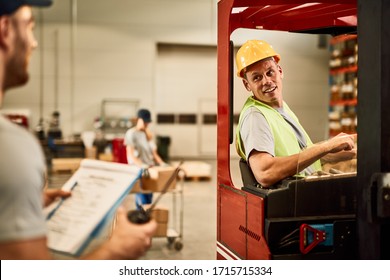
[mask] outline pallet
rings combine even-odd
[[[51,171],[54,173],[74,173],[79,167],[82,160],[82,158],[53,158],[52,161],[52,166]]]
[[[200,161],[184,161],[181,167],[184,173],[184,179],[188,181],[207,181],[211,180],[211,165],[207,163]],[[174,166],[178,164],[175,162],[172,162],[173,167]]]
[[[185,176],[185,181],[191,181],[196,182],[205,181],[209,181],[211,180],[211,176]]]

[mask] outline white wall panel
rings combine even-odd
[[[180,158],[181,157],[185,158],[186,157],[193,158],[199,156],[198,147],[198,141],[197,137],[198,133],[198,129],[196,125],[176,125],[164,125],[154,126],[154,130],[156,133],[156,135],[167,136],[171,138],[171,142],[169,148],[169,153],[170,157]]]
[[[159,45],[156,68],[156,95],[154,108],[156,113],[193,114],[197,115],[197,123],[190,125],[176,124],[171,127],[168,134],[164,129],[166,125],[157,126],[158,134],[167,134],[174,140],[172,145],[178,145],[182,148],[172,147],[171,152],[172,156],[179,156],[183,153],[189,153],[193,156],[216,156],[216,124],[212,125],[202,125],[202,114],[209,113],[217,114],[217,106],[216,97],[217,93],[216,86],[216,47],[177,45],[169,45],[163,44]],[[191,148],[191,152],[185,152],[188,140],[192,143]],[[188,127],[186,131],[193,134],[183,134],[183,128]]]
[[[199,114],[200,118],[198,135],[199,141],[199,154],[202,156],[208,156],[216,158],[217,150],[217,124],[204,124],[202,118],[203,115],[208,114],[217,114],[217,98],[199,98]]]

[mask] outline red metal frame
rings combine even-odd
[[[230,122],[231,110],[229,93],[231,89],[232,66],[229,52],[230,36],[235,29],[243,28],[287,31],[291,32],[320,33],[319,30],[325,31],[334,27],[352,27],[357,25],[357,0],[324,0],[313,2],[290,0],[219,0],[218,5],[218,99],[217,143],[218,147],[217,151],[217,259],[270,259],[271,255],[264,237],[264,202],[262,198],[240,190],[233,185],[230,172]],[[242,12],[235,12],[234,8],[241,8]]]

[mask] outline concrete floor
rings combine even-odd
[[[142,257],[143,260],[212,260],[216,259],[216,234],[217,230],[216,185],[216,160],[200,160],[211,165],[211,176],[210,180],[186,180],[179,185],[182,186],[182,192],[169,192],[162,196],[159,205],[168,208],[170,212],[168,228],[176,230],[179,235],[177,238],[170,238],[175,242],[182,243],[182,250],[176,250],[173,245],[170,245],[167,237],[155,237],[152,241],[152,246],[145,256]],[[238,183],[240,176],[238,169],[238,160],[233,160],[231,164],[232,181]],[[58,187],[64,181],[64,177],[52,177],[50,183],[52,187]],[[126,199],[124,203],[128,209],[134,208],[134,195],[130,194]],[[180,213],[184,214],[181,223]],[[172,236],[170,232],[167,236]],[[154,197],[156,200],[157,192]],[[176,211],[176,215],[172,214]]]
[[[153,238],[152,247],[142,259],[149,260],[158,260],[162,259],[175,260],[201,260],[216,259],[216,253],[216,184],[214,179],[209,181],[184,181],[183,186],[183,193],[182,200],[178,195],[175,204],[172,200],[173,193],[166,193],[164,198],[158,203],[169,208],[170,214],[169,228],[176,230],[183,238],[175,238],[173,245],[169,246],[168,238],[164,237],[159,237]],[[173,247],[175,242],[182,243],[183,246],[181,250],[177,250]],[[177,211],[176,220],[176,226],[172,216],[175,206]],[[180,210],[183,214],[182,223],[180,220]],[[169,232],[167,236],[172,236]]]
[[[170,192],[164,195],[166,196],[160,201],[161,205],[167,206],[172,209],[176,206],[176,210],[183,210],[183,219],[182,242],[183,246],[181,250],[175,250],[174,246],[170,246],[167,238],[161,237],[153,238],[152,247],[145,256],[140,259],[147,260],[212,260],[216,259],[216,243],[217,221],[217,201],[216,160],[200,160],[211,165],[211,179],[203,181],[187,180],[183,182],[183,203],[182,208],[178,199],[174,205]],[[238,160],[231,163],[233,181],[237,180],[239,175],[238,170]],[[180,228],[170,224],[174,228]],[[180,219],[175,220],[180,222]],[[175,239],[180,241],[180,238]]]

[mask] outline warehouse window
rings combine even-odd
[[[179,114],[178,117],[178,123],[183,124],[196,124],[197,122],[197,116],[194,114]]]
[[[175,123],[175,115],[173,114],[157,114],[157,123],[160,124],[171,124]]]
[[[217,122],[217,115],[215,114],[204,114],[203,117],[203,124],[216,124]]]

